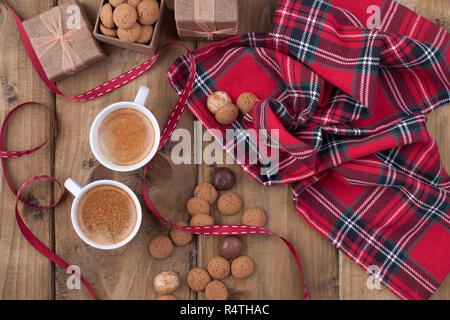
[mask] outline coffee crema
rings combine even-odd
[[[92,188],[82,195],[77,206],[76,216],[78,224],[83,234],[91,240],[99,244],[105,244],[107,245],[119,243],[130,235],[136,225],[137,219],[137,210],[134,201],[127,192],[118,187],[111,185],[101,185]]]
[[[100,151],[107,160],[117,165],[126,166],[133,165],[145,159],[152,149],[154,144],[155,136],[155,129],[150,120],[146,115],[139,111],[131,108],[122,108],[112,112],[106,116],[101,123],[98,130],[98,143]]]

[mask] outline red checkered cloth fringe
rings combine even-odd
[[[436,144],[426,130],[425,114],[450,101],[449,34],[443,29],[395,2],[388,0],[331,1],[313,0],[281,0],[277,9],[271,32],[235,37],[197,49],[194,53],[198,65],[194,88],[190,97],[189,108],[246,172],[263,185],[292,183],[294,206],[310,225],[364,269],[369,270],[396,295],[404,299],[428,299],[450,272],[450,180],[442,165]],[[232,125],[221,126],[206,108],[206,96],[217,90],[227,90],[234,102],[240,93],[250,90],[260,98],[250,113],[237,119]],[[167,73],[172,85],[180,94],[188,77],[186,57],[181,56]],[[275,147],[279,150],[278,167],[267,170],[267,163],[252,160],[250,151],[260,151],[257,144],[264,140],[271,155]],[[226,128],[238,131],[233,140],[226,139]]]

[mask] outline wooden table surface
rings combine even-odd
[[[114,173],[99,165],[90,150],[88,136],[91,123],[101,109],[114,102],[133,99],[139,87],[144,85],[152,89],[147,104],[162,126],[165,122],[177,96],[168,83],[166,73],[169,66],[183,51],[177,48],[167,50],[154,68],[133,82],[107,95],[89,102],[77,103],[56,96],[49,91],[33,69],[24,51],[11,15],[0,5],[0,79],[2,90],[0,101],[1,118],[18,103],[32,100],[48,104],[57,117],[57,137],[39,151],[29,156],[7,161],[8,172],[14,186],[18,186],[31,176],[42,174],[52,175],[61,181],[70,177],[83,184],[100,179],[116,179],[128,185],[141,197],[142,170],[126,173]],[[167,234],[168,228],[144,209],[143,223],[137,237],[124,248],[112,251],[102,251],[86,246],[75,233],[70,222],[70,208],[73,197],[66,192],[62,202],[52,210],[39,211],[20,206],[25,222],[42,241],[71,264],[78,265],[100,299],[154,299],[153,277],[162,270],[174,270],[180,274],[181,284],[175,295],[182,299],[203,299],[204,295],[191,292],[186,284],[187,273],[192,267],[203,266],[216,254],[218,238],[213,236],[199,236],[190,244],[184,247],[176,247],[172,256],[162,261],[152,259],[147,251],[148,242],[156,235]],[[268,228],[288,238],[299,254],[304,266],[307,286],[312,299],[398,299],[385,288],[370,290],[366,285],[368,274],[313,230],[294,210],[290,186],[261,187],[236,165],[231,165],[239,180],[234,190],[242,195],[246,206],[262,206],[268,213]],[[64,269],[54,266],[31,247],[20,233],[14,217],[14,198],[2,177],[0,183],[0,299],[89,299],[86,289],[72,290],[67,288],[66,281],[69,276]],[[237,280],[231,277],[225,280],[233,299],[301,299],[303,289],[297,267],[287,248],[275,237],[258,235],[245,237],[247,254],[256,261],[256,273],[248,280]],[[187,218],[184,208],[185,201],[189,198],[196,183],[207,179],[213,167],[206,165],[174,165],[169,158],[174,142],[163,149],[155,159],[150,175],[152,180],[149,192],[157,207],[169,220],[176,221]],[[81,93],[122,73],[146,60],[146,55],[104,45],[108,58],[56,84],[66,95]],[[10,150],[25,149],[36,145],[48,135],[50,127],[48,116],[42,109],[33,106],[19,111],[11,120],[7,130],[6,148]],[[268,31],[278,0],[240,0],[239,33]],[[450,107],[443,107],[428,116],[428,126],[439,147],[445,168],[450,170]],[[402,0],[400,3],[450,30],[450,0]],[[24,198],[36,205],[43,205],[52,201],[58,194],[58,189],[48,182],[37,182],[25,190]],[[62,1],[48,0],[32,1],[10,0],[8,1],[23,19],[28,19],[52,7]],[[172,11],[168,11],[159,44],[177,39]],[[432,298],[437,299],[450,299],[450,278],[448,277]],[[178,127],[194,132],[195,126],[193,115],[186,111]],[[82,0],[91,21],[95,20],[98,1]],[[213,212],[217,223],[239,223],[239,217],[222,217]],[[198,41],[183,41],[192,49],[205,44]]]

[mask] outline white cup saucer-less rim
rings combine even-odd
[[[142,209],[139,201],[137,197],[131,189],[125,185],[119,182],[111,180],[99,180],[82,187],[79,194],[75,198],[72,204],[71,211],[71,216],[72,224],[78,236],[86,243],[91,246],[99,249],[108,250],[116,249],[123,246],[132,240],[135,236],[139,230],[141,225],[142,219]],[[126,238],[121,241],[117,243],[108,245],[106,244],[100,244],[95,242],[91,240],[84,234],[79,225],[77,220],[76,211],[78,204],[80,200],[87,191],[95,187],[102,185],[112,185],[117,187],[127,192],[127,193],[132,199],[135,205],[136,211],[137,216],[136,223],[132,231]]]
[[[90,143],[91,149],[96,159],[104,166],[114,171],[125,172],[136,170],[142,167],[154,157],[158,149],[160,138],[160,128],[157,120],[151,112],[145,107],[133,102],[117,102],[103,109],[96,117],[91,127],[90,134]],[[130,108],[142,112],[150,121],[154,128],[155,134],[153,146],[148,155],[141,161],[135,164],[127,166],[123,166],[112,163],[105,158],[99,149],[98,142],[98,130],[102,121],[112,112],[123,108]]]

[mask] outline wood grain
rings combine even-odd
[[[154,299],[153,278],[160,270],[168,269],[178,271],[181,277],[185,277],[189,268],[193,245],[175,249],[171,257],[163,261],[157,261],[148,254],[148,243],[154,236],[167,233],[167,226],[163,225],[150,215],[143,202],[143,220],[140,232],[127,246],[113,251],[103,251],[92,248],[82,242],[74,232],[70,220],[70,209],[73,197],[69,195],[55,210],[56,248],[58,254],[80,267],[82,273],[89,281],[100,299]],[[143,169],[127,173],[115,173],[105,168],[96,161],[90,149],[88,136],[91,124],[99,111],[113,102],[133,100],[140,86],[144,85],[150,87],[150,95],[146,106],[152,111],[162,127],[177,98],[176,94],[169,86],[166,76],[168,67],[176,57],[183,53],[183,48],[170,48],[151,70],[129,84],[109,94],[90,102],[81,103],[69,102],[62,98],[57,98],[57,115],[63,129],[57,139],[55,168],[57,177],[62,181],[70,177],[84,185],[92,181],[103,179],[119,180],[127,185],[142,199],[142,189],[141,185]],[[170,148],[166,148],[156,158],[151,171],[150,196],[158,200],[155,204],[159,207],[167,218],[178,218],[183,212],[184,202],[183,197],[190,195],[184,189],[191,189],[195,181],[195,166],[174,166],[169,159]],[[59,82],[58,86],[64,93],[81,93],[128,70],[134,66],[145,61],[148,57],[137,52],[105,46],[109,58],[69,78]],[[89,298],[85,290],[69,290],[66,285],[68,275],[65,270],[58,268],[56,272],[56,299],[68,299]],[[160,39],[162,43],[175,39],[176,31],[172,25],[166,24]],[[87,10],[92,22],[98,7],[95,1],[81,1]],[[192,129],[192,116],[186,112],[179,127]],[[184,283],[175,293],[180,298],[189,298],[189,291]],[[185,184],[177,183],[180,181],[190,181]],[[192,47],[193,43],[185,43]],[[169,15],[166,21],[172,19]]]
[[[14,213],[14,197],[2,176],[0,183],[1,206],[0,219],[0,285],[0,299],[53,299],[53,283],[52,266],[50,262],[31,247],[21,234],[16,224]],[[23,49],[13,18],[4,6],[0,6],[0,79],[2,90],[0,101],[0,113],[3,118],[13,107],[22,102],[34,100],[44,103],[54,110],[54,99],[33,69]],[[48,115],[43,109],[36,106],[27,106],[16,113],[11,120],[7,129],[6,148],[10,150],[19,150],[28,149],[41,143],[50,133],[51,120]],[[10,178],[15,188],[19,187],[24,181],[34,175],[43,174],[52,174],[53,148],[52,142],[36,153],[22,158],[7,160],[7,166]],[[53,215],[51,210],[44,211],[34,210],[20,206],[21,212],[25,222],[39,238],[48,246],[53,247]],[[37,182],[25,190],[23,198],[37,205],[49,204],[52,200],[52,184]],[[54,1],[43,0],[25,4],[22,0],[9,2],[22,18],[27,19],[54,6]]]
[[[367,281],[369,274],[340,252],[339,255],[339,299],[365,299],[369,300],[388,299],[399,299],[383,285],[379,290],[375,289],[369,289],[367,285]],[[449,170],[450,166],[450,149],[449,145],[450,137],[450,110],[449,105],[442,107],[428,115],[428,119],[427,126],[432,136],[436,141],[442,158],[444,168]],[[412,10],[449,30],[449,22],[450,2],[443,0],[403,0],[398,1]],[[433,299],[450,299],[450,277],[449,276],[431,298]]]

